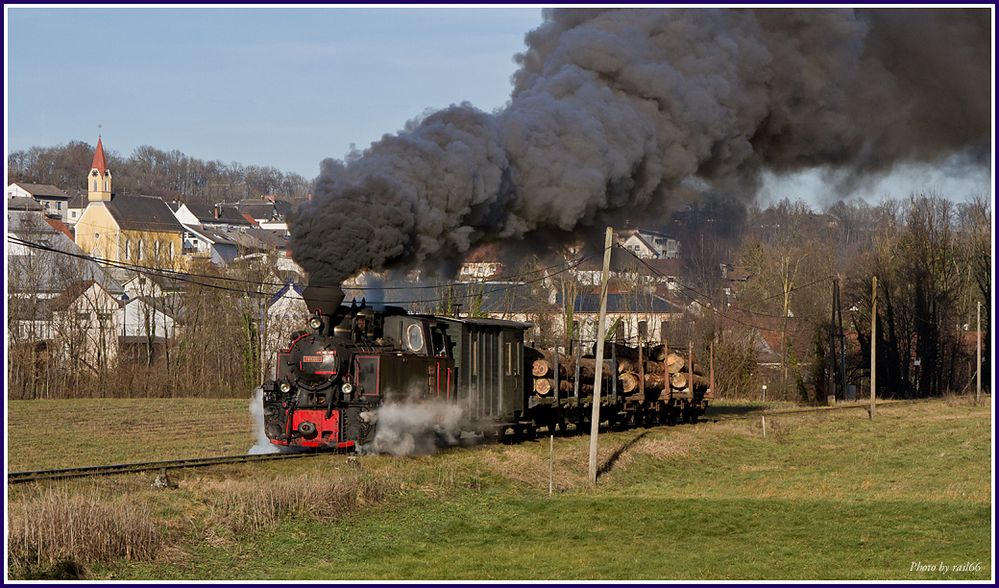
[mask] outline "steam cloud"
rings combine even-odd
[[[263,388],[257,388],[254,393],[249,405],[250,414],[253,424],[255,444],[251,446],[247,453],[251,455],[277,453],[281,452],[280,448],[270,442],[266,434],[265,429],[263,402]]]
[[[396,403],[390,403],[378,408],[375,420],[375,438],[362,451],[377,453],[385,453],[397,456],[410,455],[423,455],[433,453],[438,447],[455,445],[460,442],[462,428],[464,421],[461,408],[456,405],[441,401],[408,401]]]
[[[311,283],[337,283],[363,269],[382,269],[451,262],[479,241],[556,239],[607,221],[630,209],[632,216],[665,208],[678,193],[711,191],[753,198],[763,169],[786,172],[823,165],[839,167],[858,175],[888,170],[898,162],[931,162],[954,153],[965,153],[984,164],[990,151],[990,19],[988,10],[760,10],[562,9],[546,11],[544,24],[528,34],[509,103],[500,113],[487,114],[468,104],[453,105],[376,142],[358,159],[348,162],[323,160],[312,200],[299,210],[291,229],[295,259],[309,272]]]

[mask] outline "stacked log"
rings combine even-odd
[[[644,350],[642,356],[644,360],[640,366],[638,349],[614,343],[618,360],[617,376],[619,393],[627,397],[638,393],[643,389],[648,393],[677,392],[689,390],[692,384],[695,389],[706,389],[708,384],[703,371],[696,363],[691,367],[685,354],[668,350],[662,345],[653,346]],[[552,397],[555,391],[555,365],[558,370],[558,391],[561,398],[575,393],[578,368],[580,397],[593,394],[596,366],[596,359],[591,357],[576,358],[559,354],[556,358],[552,351],[542,351],[524,359],[533,377],[533,391],[541,397]],[[644,372],[644,387],[641,379]]]
[[[558,366],[559,393],[573,394],[576,388],[575,383],[578,367],[578,374],[580,383],[579,390],[580,395],[592,395],[593,391],[596,368],[596,358],[582,358],[578,359],[560,354],[556,358],[552,351],[541,351],[539,356],[529,362],[530,371],[534,379],[533,389],[538,395],[546,396],[552,393],[554,389],[556,362]],[[604,375],[610,376],[609,369]]]
[[[641,378],[640,373],[644,371],[644,391],[653,393],[667,391],[677,392],[688,390],[691,383],[689,373],[693,374],[693,385],[698,388],[707,387],[707,381],[698,365],[690,366],[686,355],[676,352],[668,352],[664,346],[659,345],[649,349],[647,357],[643,364],[639,366],[637,347],[633,353],[621,352],[625,359],[619,359],[618,367],[620,387],[624,395],[637,394],[641,389],[640,382]]]

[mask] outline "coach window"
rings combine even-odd
[[[424,347],[424,340],[423,336],[422,325],[418,323],[412,323],[407,328],[407,345],[411,351],[416,352],[422,351]]]
[[[479,343],[477,334],[474,334],[476,338],[472,340],[471,345],[471,375],[476,376],[478,375],[478,359]]]
[[[510,341],[505,343],[506,351],[506,375],[513,375],[513,345]]]
[[[443,357],[447,356],[446,338],[442,330],[438,327],[433,327],[431,330],[431,334],[433,346],[433,354],[439,357]]]

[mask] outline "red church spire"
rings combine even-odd
[[[96,148],[92,165],[92,168],[97,169],[102,176],[104,175],[107,169],[106,160],[100,135]]]

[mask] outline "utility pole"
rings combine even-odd
[[[873,420],[875,416],[876,404],[876,350],[877,342],[876,327],[877,305],[877,276],[872,276],[872,297],[871,320],[871,346],[870,367],[871,371],[870,380],[870,419]]]
[[[831,320],[829,330],[829,357],[826,363],[829,373],[829,386],[827,392],[827,404],[832,404],[835,400],[837,384],[836,369],[837,371],[835,336],[836,312],[836,300],[838,283],[834,280],[832,290],[831,313]]]
[[[591,426],[591,434],[589,452],[589,476],[591,483],[596,484],[597,472],[598,437],[600,418],[600,410],[605,332],[604,326],[606,313],[609,273],[609,269],[613,239],[613,227],[607,226],[606,233],[601,285],[600,308],[597,329],[594,387],[592,401]]]
[[[847,398],[848,385],[847,381],[846,362],[845,333],[843,326],[842,304],[839,278],[837,275],[836,284],[836,310],[838,317],[838,334],[840,349],[839,359],[840,361],[840,380],[842,388],[842,398]]]
[[[976,357],[977,361],[976,378],[976,405],[980,402],[981,390],[982,390],[981,381],[982,348],[982,339],[980,313],[981,309],[981,304],[980,300],[977,304],[976,314],[977,318],[977,350]]]

